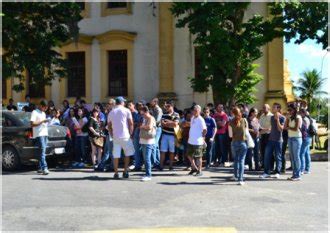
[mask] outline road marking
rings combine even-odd
[[[183,227],[181,228],[150,228],[132,229],[112,230],[107,230],[93,231],[91,232],[98,233],[103,233],[107,232],[112,233],[237,233],[237,232],[236,228],[228,227]]]

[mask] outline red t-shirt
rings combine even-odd
[[[229,119],[226,113],[224,112],[218,113],[220,112],[216,112],[213,117],[215,119],[217,126],[217,134],[224,134],[226,133],[228,129],[228,125]],[[220,121],[226,121],[226,122],[225,126],[222,126],[222,127],[218,125],[219,120]]]

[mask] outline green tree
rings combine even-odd
[[[77,24],[81,17],[80,15],[81,9],[79,5],[75,3],[54,3],[50,2],[46,3],[28,2],[4,2],[2,5],[2,25],[3,47],[4,53],[2,57],[3,61],[3,78],[19,78],[19,84],[14,85],[13,89],[17,91],[23,90],[25,81],[24,71],[28,71],[30,81],[36,88],[40,88],[46,85],[51,85],[51,81],[57,78],[62,78],[66,76],[66,62],[56,50],[56,48],[66,41],[73,38],[77,39],[79,29]]]
[[[294,87],[294,90],[298,92],[297,94],[301,97],[299,98],[305,99],[309,105],[313,105],[313,100],[319,95],[327,94],[327,92],[321,90],[321,89],[323,85],[326,80],[325,78],[321,78],[320,73],[315,69],[311,70],[307,70],[302,73],[302,77],[298,79],[297,83]]]
[[[250,4],[249,2],[195,3],[175,2],[171,9],[174,16],[178,18],[176,26],[180,28],[188,27],[191,34],[195,36],[193,43],[197,46],[200,52],[200,73],[198,78],[194,77],[190,77],[191,84],[193,89],[198,92],[204,92],[212,89],[214,102],[220,102],[229,105],[239,101],[250,103],[254,102],[255,98],[254,94],[255,86],[261,79],[260,75],[255,75],[256,66],[252,63],[262,56],[261,48],[275,38],[285,36],[286,40],[295,39],[295,43],[300,43],[309,38],[314,38],[318,32],[324,30],[324,15],[327,11],[327,4],[323,2],[321,7],[311,10],[314,21],[322,23],[313,23],[309,33],[295,37],[298,33],[303,32],[299,27],[310,27],[306,24],[292,22],[292,19],[303,21],[302,12],[310,6],[297,2],[288,2],[270,3],[268,8],[273,17],[264,17],[258,14],[254,14],[248,19],[245,14]],[[292,9],[293,7],[299,12],[294,16]],[[317,41],[321,42],[327,38],[323,37]],[[282,14],[288,11],[288,15]]]

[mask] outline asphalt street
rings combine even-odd
[[[218,229],[233,229],[240,231],[328,231],[328,162],[312,162],[312,173],[304,176],[302,181],[298,182],[287,181],[288,173],[279,179],[260,180],[255,173],[248,173],[246,177],[246,186],[239,186],[228,179],[231,175],[231,168],[216,168],[204,173],[203,177],[186,176],[187,172],[178,167],[173,171],[154,172],[152,182],[140,182],[142,172],[132,172],[129,180],[112,180],[113,173],[96,173],[90,169],[72,170],[52,169],[48,176],[38,175],[35,171],[29,170],[13,173],[2,173],[2,230],[57,231],[99,231],[117,229],[137,229],[145,228],[188,227],[195,230],[201,227],[219,227]]]

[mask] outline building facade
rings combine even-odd
[[[17,93],[11,90],[11,86],[15,81],[15,79],[3,81],[3,102],[6,102],[8,98],[13,97],[15,101],[23,101],[26,93],[32,95],[34,101],[43,98],[52,99],[57,106],[66,98],[72,103],[77,95],[81,97],[89,103],[101,101],[105,102],[111,97],[121,95],[135,101],[140,100],[149,100],[157,95],[163,99],[176,99],[179,108],[190,106],[194,101],[202,105],[212,101],[212,93],[197,93],[193,91],[187,78],[194,76],[198,60],[193,43],[193,37],[187,29],[175,28],[175,19],[169,10],[171,3],[156,3],[152,4],[140,2],[133,3],[119,2],[87,2],[81,3],[83,10],[82,14],[83,18],[79,23],[80,33],[78,42],[67,41],[58,50],[69,62],[69,77],[60,81],[54,80],[52,86],[48,86],[43,90],[30,90],[27,78],[27,87],[25,92]],[[284,104],[293,98],[289,91],[291,82],[285,78],[283,54],[283,43],[282,39],[278,39],[263,48],[264,56],[255,62],[261,65],[258,71],[265,79],[258,84],[257,100],[255,106],[260,107],[265,101],[271,103],[276,101]],[[247,15],[256,13],[266,16],[268,15],[266,3],[253,2],[248,11]]]

